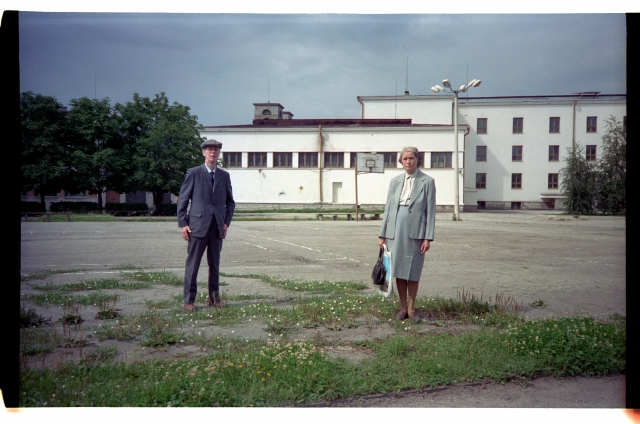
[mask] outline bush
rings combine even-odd
[[[95,202],[70,202],[60,201],[62,202],[51,203],[50,208],[50,212],[63,212],[82,213],[86,213],[91,212],[100,211],[99,205]]]
[[[145,203],[106,203],[105,208],[106,212],[130,211],[144,212],[148,212],[148,205]]]
[[[20,210],[22,212],[45,212],[45,208],[43,208],[40,202],[31,202],[21,201]]]
[[[164,204],[162,205],[161,214],[163,216],[177,216],[177,204],[173,203],[174,204]]]

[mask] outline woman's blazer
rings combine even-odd
[[[432,241],[434,237],[436,200],[435,180],[418,169],[416,172],[416,180],[410,197],[409,210],[409,219],[408,226],[410,238],[423,240],[426,239]],[[382,224],[380,229],[379,236],[390,239],[394,239],[395,235],[395,227],[399,200],[401,193],[406,172],[392,179],[390,183]]]

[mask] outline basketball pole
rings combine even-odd
[[[356,219],[357,223],[359,221],[358,208],[358,181],[357,174],[358,176],[357,166],[357,162],[356,160],[355,174],[355,178],[356,204]]]

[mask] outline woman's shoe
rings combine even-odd
[[[405,312],[402,311],[398,312],[394,319],[400,321],[406,319],[408,316],[409,315]]]

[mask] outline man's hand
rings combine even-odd
[[[420,253],[423,254],[429,250],[430,248],[430,241],[426,239],[424,239],[420,249]]]
[[[181,234],[184,240],[189,241],[191,232],[192,232],[189,226],[184,226],[186,227],[181,227]]]
[[[226,237],[228,226],[227,224],[224,224],[223,234],[222,235],[222,239],[225,239]]]

